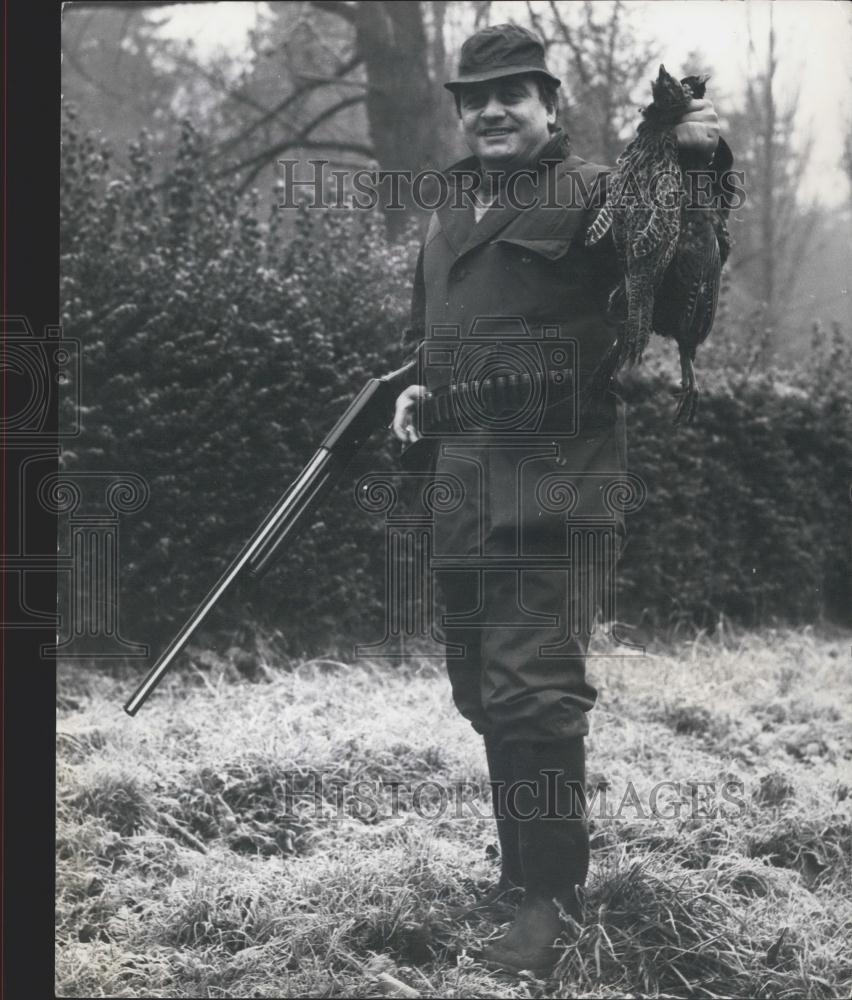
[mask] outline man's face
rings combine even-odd
[[[550,138],[548,123],[555,123],[556,111],[545,106],[540,97],[536,81],[532,76],[511,76],[476,84],[467,85],[460,89],[461,127],[469,148],[486,169],[500,170],[519,169],[531,165],[540,151]]]

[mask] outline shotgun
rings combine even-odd
[[[367,382],[325,438],[306,466],[277,502],[252,536],[152,667],[125,704],[123,709],[133,717],[147,699],[196,630],[229,587],[244,570],[255,580],[260,579],[283,552],[283,544],[292,542],[308,521],[308,515],[319,506],[370,436],[377,430],[387,426],[392,418],[396,399],[400,392],[413,382],[417,361],[413,360],[398,370]]]

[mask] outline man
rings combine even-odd
[[[482,955],[492,967],[547,972],[558,956],[552,945],[561,932],[560,908],[578,920],[582,914],[577,889],[585,880],[590,857],[584,812],[584,738],[597,692],[585,679],[585,661],[596,599],[615,561],[604,543],[578,547],[569,563],[553,559],[566,553],[566,526],[599,525],[608,509],[617,550],[625,529],[618,509],[606,508],[609,487],[626,471],[623,404],[611,389],[599,390],[590,405],[576,405],[598,382],[591,378],[618,330],[607,314],[608,294],[621,278],[611,241],[586,249],[584,236],[599,206],[608,168],[575,157],[556,123],[559,80],[546,68],[542,43],[524,28],[502,23],[475,33],[462,46],[458,77],[448,83],[472,157],[448,170],[448,197],[432,217],[417,265],[411,317],[420,337],[421,381],[399,395],[393,426],[396,437],[411,444],[425,434],[434,442],[435,477],[459,496],[435,517],[433,563],[443,599],[442,629],[455,705],[485,739],[503,867],[496,894],[520,885],[525,893],[511,928]],[[676,130],[680,148],[718,171],[731,165],[730,151],[719,140],[718,120],[710,100],[694,101]],[[442,396],[471,404],[426,420],[418,424],[418,401]],[[571,495],[560,505],[559,489]]]

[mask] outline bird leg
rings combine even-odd
[[[674,423],[679,424],[682,420],[686,423],[691,423],[694,419],[697,409],[700,391],[696,382],[692,360],[684,349],[679,348],[682,374],[681,383],[681,390],[674,395],[679,399],[675,414]]]

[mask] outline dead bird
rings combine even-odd
[[[586,245],[595,245],[610,231],[624,279],[610,294],[609,313],[622,321],[619,337],[599,368],[606,383],[623,365],[640,363],[652,330],[677,341],[681,360],[682,380],[675,420],[694,418],[698,393],[693,366],[696,348],[708,336],[715,314],[722,263],[729,245],[721,213],[688,205],[686,171],[697,165],[680,155],[674,129],[687,110],[691,100],[704,98],[707,77],[689,76],[678,82],[661,64],[657,80],[652,82],[652,103],[644,109],[637,133],[619,158],[611,180],[607,202],[587,232]]]
[[[697,347],[707,339],[712,328],[718,302],[722,269],[730,251],[731,243],[725,220],[725,211],[711,203],[703,204],[696,191],[690,191],[687,175],[691,170],[699,171],[707,165],[695,161],[694,155],[681,154],[680,164],[684,180],[685,194],[675,255],[657,290],[653,319],[654,332],[675,341],[678,345],[681,369],[681,387],[674,422],[693,422],[697,409],[699,394],[694,368]],[[688,77],[681,82],[690,87],[694,98],[701,99],[705,92],[706,78]]]

